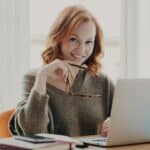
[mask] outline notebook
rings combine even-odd
[[[70,149],[68,148],[72,147],[72,144],[74,143],[70,142],[64,141],[66,142],[59,140],[61,141],[57,141],[51,138],[42,137],[34,135],[34,136],[29,137],[17,136],[10,137],[8,138],[0,139],[0,150],[55,150],[58,149],[56,150]]]
[[[99,146],[107,146],[126,145],[130,144],[141,143],[150,142],[150,89],[150,79],[119,79],[117,83],[114,94],[113,102],[112,106],[111,117],[110,128],[108,132],[108,137],[106,138],[101,137],[100,135],[87,137],[88,138],[81,138],[80,140],[85,143],[94,145]]]

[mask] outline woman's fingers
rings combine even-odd
[[[101,135],[106,137],[108,133],[108,131],[110,127],[110,118],[108,118],[103,122],[101,131]]]
[[[67,81],[67,77],[68,79],[70,82],[70,83],[74,80],[75,76],[74,70],[73,70],[72,66],[71,66],[68,64],[72,62],[68,61],[63,61],[59,59],[56,59],[56,60],[46,66],[48,74],[48,77],[49,75],[52,79],[56,79],[61,80],[65,82]]]
[[[101,135],[106,137],[108,132],[108,127],[103,127],[101,133]]]
[[[59,67],[59,68],[55,70],[55,73],[57,77],[61,80],[66,81],[68,76],[68,69],[66,67],[62,66]]]
[[[75,76],[75,72],[73,68],[74,67],[70,65],[75,63],[74,62],[67,60],[65,61],[64,62],[66,63],[69,70],[69,71],[74,78]]]

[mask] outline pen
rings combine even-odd
[[[83,69],[87,69],[84,67],[79,65],[68,63],[72,66],[77,67]]]

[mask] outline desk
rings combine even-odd
[[[82,149],[83,150],[150,150],[150,144],[137,144],[137,145],[123,146],[109,148],[99,147],[92,146],[88,146],[88,148],[84,148],[84,149],[82,147]],[[73,150],[81,150],[81,149],[81,148],[74,148]]]

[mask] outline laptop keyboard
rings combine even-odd
[[[108,138],[96,138],[98,139],[94,139],[93,141],[98,142],[105,141],[103,142],[107,141]]]
[[[101,143],[103,143],[107,142],[108,138],[107,137],[103,137],[99,136],[100,137],[88,137],[81,139],[82,142],[96,144],[97,145],[101,145]]]

